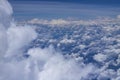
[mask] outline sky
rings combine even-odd
[[[120,1],[118,0],[98,0],[100,1],[96,0],[9,0],[9,1],[13,7],[14,13],[13,15],[15,19],[20,20],[26,20],[35,18],[50,19],[67,18],[82,19],[80,18],[85,19],[89,19],[99,17],[99,16],[104,17],[104,16],[109,17],[115,17],[115,16],[120,14],[120,6],[119,8]]]
[[[104,4],[108,5],[106,4],[111,5],[119,5],[120,4],[120,0],[9,0],[12,1],[47,1],[52,2],[50,1],[61,2],[67,2],[72,3],[70,2],[75,3],[80,3],[93,4]]]

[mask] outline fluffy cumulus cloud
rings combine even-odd
[[[94,58],[96,61],[100,62],[104,62],[106,59],[106,55],[102,54],[103,53],[99,53],[95,55]]]
[[[12,8],[8,2],[6,1],[8,0],[0,0],[0,58],[2,58],[5,53],[7,49],[7,33],[6,32],[9,26],[10,26],[10,22],[11,20],[10,16],[12,13]]]
[[[65,59],[60,53],[54,52],[53,48],[50,47],[45,49],[36,48],[32,49],[28,52],[31,56],[31,59],[33,62],[37,67],[34,67],[34,72],[37,72],[36,76],[38,77],[38,80],[79,80],[83,78],[90,76],[88,75],[92,73],[94,66],[91,64],[86,65],[84,64],[80,64],[76,63],[76,61],[72,59]],[[31,66],[33,66],[32,64]]]
[[[1,74],[0,72],[0,80],[18,80],[49,80],[81,80],[87,77],[89,77],[90,74],[94,73],[94,69],[95,69],[93,65],[91,64],[86,64],[88,65],[83,64],[79,64],[73,59],[65,59],[61,54],[56,52],[53,48],[49,47],[50,48],[42,49],[38,48],[34,48],[29,50],[28,53],[30,56],[31,57],[26,60],[18,61],[13,61],[1,62],[0,65],[1,69],[0,67]]]
[[[5,28],[9,27],[10,19],[11,21],[11,16],[10,16],[13,12],[11,5],[9,4],[7,0],[0,0],[0,23],[5,26],[3,27]]]
[[[8,36],[8,40],[9,44],[8,43],[8,48],[7,52],[5,56],[8,57],[9,56],[13,56],[19,53],[21,54],[22,53],[22,49],[23,47],[28,45],[31,41],[37,37],[37,35],[34,29],[29,26],[25,25],[27,26],[18,26],[16,27],[15,25],[11,25],[13,26],[9,28],[7,32]]]

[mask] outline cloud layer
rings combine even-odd
[[[66,58],[60,53],[55,51],[54,48],[50,47],[44,49],[38,48],[34,48],[28,49],[25,53],[24,51],[27,46],[36,38],[37,38],[37,34],[32,26],[25,25],[21,26],[17,26],[15,22],[13,21],[11,22],[12,9],[9,3],[5,0],[1,0],[0,3],[0,14],[4,16],[1,18],[0,19],[0,34],[1,32],[0,39],[0,43],[3,45],[0,45],[0,52],[1,56],[0,65],[0,80],[41,80],[81,80],[87,77],[91,74],[93,74],[94,70],[93,72],[94,65],[90,64],[85,64],[81,62],[80,63],[71,58]],[[27,54],[30,56],[27,58],[23,58],[24,53],[25,54]],[[61,22],[60,22],[53,21],[53,23],[57,23],[61,24]],[[9,20],[9,25],[7,24],[6,26],[6,24]],[[62,21],[63,24],[65,22],[63,21]],[[1,20],[4,19],[4,21]]]
[[[11,16],[13,12],[11,7],[7,0],[0,0],[0,80],[89,80],[87,79],[92,80],[94,79],[99,80],[105,80],[109,79],[114,80],[119,80],[120,78],[120,70],[118,67],[116,70],[111,68],[108,68],[110,64],[118,66],[120,63],[120,49],[119,51],[120,43],[120,36],[119,32],[120,28],[119,17],[114,19],[109,18],[105,18],[93,20],[84,21],[82,20],[70,20],[58,19],[48,20],[34,19],[26,22],[22,24],[23,23],[18,24],[13,21]],[[73,44],[73,42],[76,46],[79,42],[79,41],[74,40],[74,38],[79,39],[82,41],[79,46],[78,46],[74,48],[78,48],[79,51],[84,51],[79,54],[74,54],[74,53],[63,55],[63,53],[55,49],[54,48],[54,47],[50,45],[49,47],[42,48],[35,46],[30,47],[32,46],[30,45],[36,45],[35,41],[43,41],[47,40],[46,37],[51,38],[50,34],[48,35],[43,34],[41,33],[43,32],[41,31],[50,33],[48,29],[53,30],[52,32],[54,32],[55,28],[57,32],[58,31],[55,35],[60,31],[57,29],[63,29],[63,31],[69,29],[73,30],[75,29],[77,31],[74,31],[75,36],[71,35],[71,34],[68,30],[68,33],[73,37],[69,37],[67,34],[61,39],[57,45],[59,48],[62,44],[66,44],[62,46],[71,45],[75,46]],[[113,54],[118,56],[115,60],[108,59],[114,56],[113,55]],[[94,63],[90,62],[91,63],[87,62],[87,59],[92,61],[92,57],[94,62],[99,63],[98,65]],[[58,41],[54,40],[51,39],[47,42],[56,42]],[[94,54],[97,48],[99,51],[95,54],[93,56],[93,52]],[[42,28],[46,28],[47,26],[47,31],[43,31],[44,30],[46,30]],[[38,34],[39,29],[41,32]],[[85,57],[90,57],[90,59],[86,58]],[[38,46],[41,43],[37,43]],[[79,31],[83,33],[78,33]],[[102,31],[105,32],[101,34]],[[82,57],[81,55],[86,56]],[[28,24],[30,25],[26,25],[26,23]],[[39,25],[39,27],[37,26],[35,25]],[[39,39],[39,37],[41,38],[43,39]],[[103,44],[102,46],[101,48],[101,44]],[[70,48],[68,47],[68,49],[72,49]],[[113,35],[114,33],[114,36],[110,36]],[[63,33],[65,32],[60,32]],[[110,44],[115,44],[113,45]]]

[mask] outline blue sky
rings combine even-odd
[[[76,3],[80,3],[93,4],[104,4],[108,5],[106,4],[113,5],[111,4],[118,5],[120,4],[120,0],[9,0],[12,1],[47,1],[52,2],[50,1],[61,2],[67,2],[71,3],[69,2]]]
[[[14,15],[15,19],[19,20],[23,20],[36,18],[49,19],[68,18],[81,19],[89,19],[99,17],[99,16],[104,17],[104,16],[109,17],[115,17],[120,14],[120,10],[119,3],[120,1],[116,0],[99,0],[97,3],[97,0],[9,0],[11,4],[13,7],[14,12],[13,17]]]

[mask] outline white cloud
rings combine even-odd
[[[27,25],[23,26],[19,26],[11,25],[13,26],[9,28],[7,32],[8,36],[8,42],[9,42],[8,46],[8,50],[6,56],[7,57],[8,56],[12,56],[19,53],[19,54],[22,53],[22,47],[26,46],[27,45],[33,40],[37,37],[37,33],[35,31],[32,27]]]
[[[7,14],[10,15],[14,12],[13,11],[11,5],[9,4],[7,0],[0,0],[0,10],[3,10],[1,11]]]
[[[12,9],[11,5],[9,4],[7,0],[0,0],[0,24],[1,24],[5,27],[3,28],[8,28],[11,20],[11,16],[13,12]]]
[[[84,65],[86,64],[81,63],[77,63],[74,59],[70,58],[71,59],[65,59],[64,56],[57,52],[55,52],[53,48],[50,47],[45,49],[36,48],[30,49],[28,52],[29,55],[30,53],[30,57],[27,59],[20,61],[10,61],[2,63],[0,63],[0,80],[18,80],[49,80],[81,80],[83,78],[89,77],[89,74],[94,73],[95,67],[94,69],[94,65],[90,64]]]
[[[7,49],[7,32],[6,34],[7,29],[10,25],[11,18],[10,18],[12,13],[12,9],[11,5],[6,1],[8,0],[0,0],[0,59],[3,57]]]
[[[75,40],[69,39],[64,38],[66,39],[61,40],[60,43],[66,43],[64,44],[73,43],[75,42]]]
[[[107,56],[101,53],[99,53],[95,55],[94,56],[93,58],[97,61],[100,62],[104,62],[107,58]]]
[[[36,49],[32,49],[28,52],[31,56],[32,60],[33,60],[35,65],[37,66],[38,74],[37,73],[38,77],[38,80],[79,80],[83,78],[88,77],[90,73],[94,73],[93,69],[94,67],[94,66],[90,64],[86,65],[82,65],[80,62],[79,64],[77,63],[72,59],[66,59],[59,53],[55,52],[55,54],[52,53],[54,50],[50,48],[45,49],[35,48]]]
[[[117,15],[117,18],[120,19],[120,15]]]
[[[56,26],[62,27],[69,26],[82,25],[86,25],[84,26],[91,25],[106,25],[107,26],[114,23],[119,24],[120,19],[108,18],[104,18],[106,17],[102,18],[98,18],[93,20],[74,20],[60,19],[53,19],[49,20],[39,19],[37,18],[23,22],[20,23],[26,24],[24,23],[33,24],[46,25],[48,25],[52,27],[58,27]]]
[[[3,57],[7,49],[7,35],[6,30],[3,25],[0,24],[0,59]]]

